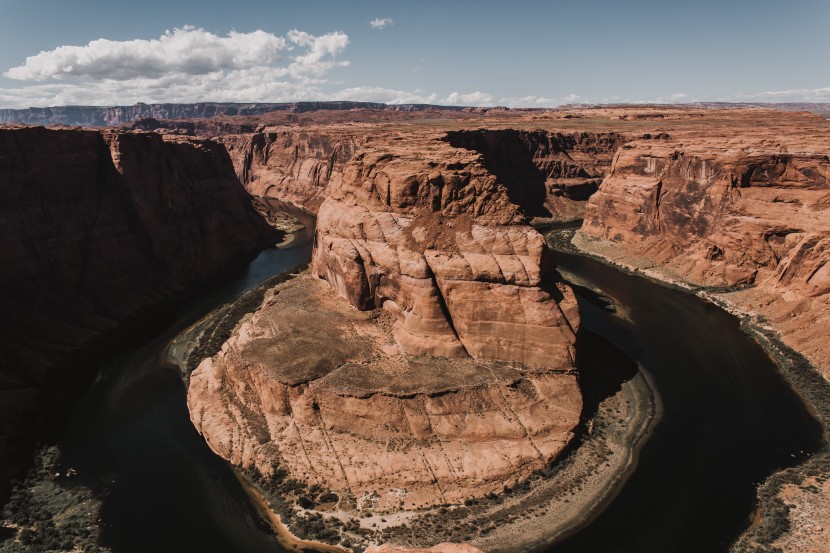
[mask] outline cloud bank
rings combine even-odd
[[[349,66],[348,60],[338,60],[350,40],[346,34],[338,31],[316,36],[300,30],[291,30],[284,37],[260,30],[248,33],[233,32],[220,36],[199,28],[187,26],[166,32],[158,39],[119,41],[99,39],[82,46],[62,46],[27,58],[24,63],[5,72],[6,78],[36,82],[15,88],[0,89],[0,107],[15,107],[78,104],[112,105],[138,102],[255,101],[292,101],[317,96],[332,70]]]
[[[682,93],[650,98],[589,98],[574,93],[563,97],[532,96],[500,97],[485,91],[454,91],[446,95],[421,89],[402,90],[376,86],[345,86],[331,77],[349,66],[349,61],[341,59],[351,39],[344,32],[336,31],[317,36],[295,29],[282,36],[260,30],[244,33],[231,31],[224,37],[190,25],[168,31],[158,38],[121,41],[98,39],[81,46],[63,46],[28,57],[24,63],[5,72],[4,77],[21,81],[18,87],[0,88],[0,109],[68,105],[125,105],[137,103],[186,103],[204,101],[231,102],[287,102],[309,100],[347,100],[383,102],[392,104],[420,103],[475,106],[534,107],[544,108],[573,103],[674,103],[700,101],[778,102],[830,102],[830,87],[823,88],[739,93],[726,98],[695,97]],[[378,29],[394,23],[388,18],[377,18],[369,24]]]

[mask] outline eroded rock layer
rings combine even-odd
[[[584,203],[595,191],[610,166],[613,155],[626,139],[622,134],[615,132],[548,132],[505,129],[501,130],[480,129],[473,131],[450,131],[446,139],[450,144],[480,152],[488,169],[507,187],[512,200],[530,216],[562,220],[581,219],[584,214]]]
[[[343,168],[343,178],[330,181],[320,210],[311,273],[281,286],[250,319],[241,325],[217,355],[202,362],[192,376],[188,396],[193,421],[217,453],[244,467],[255,467],[267,476],[278,466],[297,478],[351,497],[355,503],[387,511],[458,502],[492,492],[549,464],[571,440],[582,407],[574,369],[574,341],[579,318],[572,290],[550,278],[543,238],[523,222],[527,216],[495,175],[488,171],[479,153],[450,146],[440,133],[423,133],[390,139],[370,138]]]
[[[617,155],[611,171],[589,202],[583,232],[616,242],[625,251],[655,263],[681,281],[707,286],[741,288],[726,297],[748,312],[766,316],[794,348],[807,354],[830,376],[830,348],[825,344],[830,314],[830,139],[826,132],[815,135],[780,132],[773,140],[740,128],[731,136],[699,133],[676,140],[640,140],[624,146]]]
[[[322,202],[324,189],[331,182],[338,182],[342,177],[343,166],[357,148],[362,140],[361,136],[353,132],[333,130],[327,132],[309,131],[276,127],[266,127],[249,134],[221,134],[219,138],[226,146],[233,160],[238,176],[250,193],[257,196],[271,197],[290,202],[310,212],[316,212]]]

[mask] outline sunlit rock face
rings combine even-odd
[[[406,136],[369,138],[344,166],[341,178],[330,181],[321,204],[310,272],[278,287],[214,357],[204,360],[192,376],[188,396],[192,419],[216,452],[235,463],[270,475],[276,465],[302,481],[320,485],[380,511],[408,510],[484,496],[551,463],[571,440],[581,412],[581,398],[574,370],[574,342],[579,319],[573,291],[553,277],[542,237],[525,223],[527,216],[498,178],[487,169],[479,152],[451,146],[442,133],[420,133]]]
[[[830,376],[830,351],[825,344],[830,312],[830,140],[826,128],[805,133],[795,125],[778,128],[774,137],[767,136],[763,128],[738,120],[728,136],[706,128],[671,139],[634,141],[621,149],[598,192],[589,200],[582,232],[618,243],[622,251],[653,262],[679,279],[698,285],[741,288],[729,298],[748,312],[761,314],[775,324],[789,344],[808,355]],[[805,124],[815,123],[811,118],[803,118]]]

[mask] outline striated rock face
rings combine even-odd
[[[747,287],[729,297],[748,311],[764,315],[777,325],[791,345],[809,355],[830,374],[830,351],[825,346],[830,285],[830,142],[826,132],[813,137],[778,135],[775,142],[738,130],[733,137],[697,135],[676,140],[641,140],[622,147],[615,159],[612,171],[589,202],[583,232],[617,242],[626,251],[659,264],[678,279],[705,286]]]
[[[238,266],[275,238],[272,231],[251,207],[251,199],[235,177],[227,152],[217,143],[201,140],[146,134],[0,127],[0,271],[0,387],[7,406],[3,415],[31,408],[42,387],[54,385],[55,379],[74,380],[74,375],[54,374],[56,365],[125,321],[139,316],[221,272]]]
[[[102,331],[115,327],[118,322],[246,260],[273,238],[272,232],[251,207],[250,198],[236,180],[228,157],[221,145],[209,141],[145,134],[101,133],[94,131],[56,131],[39,128],[0,128],[0,223],[5,244],[0,255],[0,299],[6,311],[21,315],[13,327],[3,329],[4,351],[14,353],[7,360],[10,366],[47,367],[62,352],[75,349]]]
[[[292,203],[310,212],[316,212],[322,202],[324,189],[331,182],[337,183],[342,177],[343,167],[362,141],[361,137],[353,132],[289,129],[274,127],[266,127],[250,134],[224,134],[218,138],[227,148],[238,176],[249,192],[258,196],[272,197]]]
[[[335,491],[359,509],[369,508],[387,512],[450,503],[502,490],[505,485],[548,465],[571,440],[582,406],[574,369],[574,342],[579,320],[574,293],[544,271],[547,260],[542,236],[523,223],[526,216],[497,177],[487,170],[479,153],[450,146],[439,133],[372,139],[344,166],[342,179],[330,180],[320,211],[310,274],[277,287],[259,310],[237,328],[218,354],[203,361],[192,375],[187,397],[192,419],[214,450],[234,463],[270,475],[278,467],[297,479]]]
[[[332,185],[320,210],[312,271],[329,282],[337,293],[359,309],[383,308],[395,316],[394,333],[400,350],[411,355],[471,356],[475,358],[518,362],[537,367],[571,366],[574,331],[579,321],[574,297],[568,288],[541,281],[546,249],[541,235],[521,223],[525,216],[520,206],[512,201],[509,189],[485,168],[479,155],[453,148],[439,140],[420,139],[388,145],[358,154],[346,168],[343,181]]]
[[[626,139],[622,134],[615,132],[556,132],[513,130],[490,130],[481,129],[473,131],[450,131],[446,139],[451,145],[476,151],[482,154],[486,166],[508,189],[512,201],[518,204],[528,215],[536,217],[553,217],[558,220],[582,218],[584,211],[584,203],[595,191],[610,166],[613,155]]]

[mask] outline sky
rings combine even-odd
[[[567,103],[734,101],[761,102],[830,102],[830,0],[701,0],[693,1],[617,0],[384,1],[272,0],[132,0],[0,0],[0,109],[64,105],[129,105],[139,102],[273,102],[340,100],[522,107],[551,107]]]

